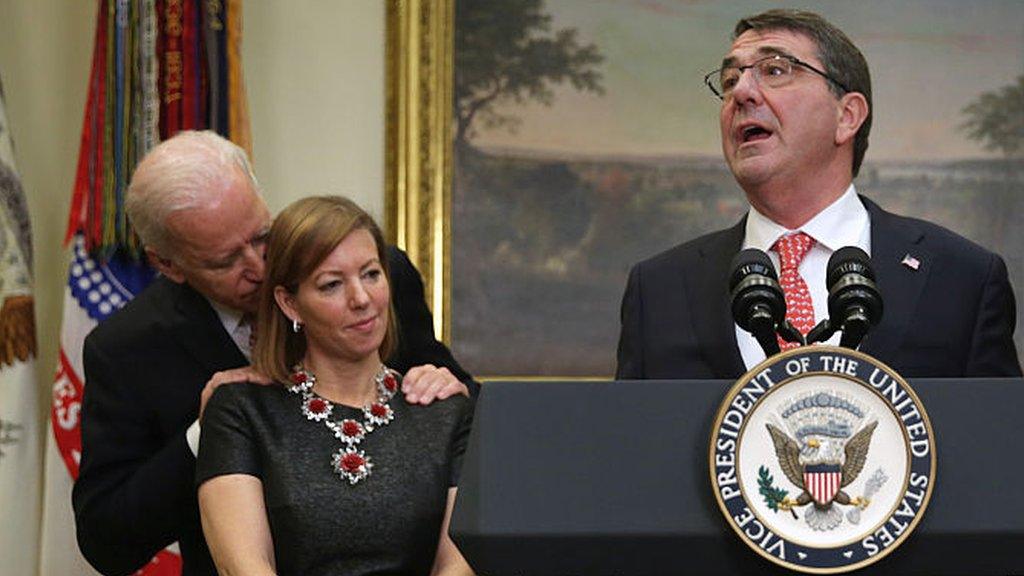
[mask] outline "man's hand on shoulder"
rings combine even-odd
[[[201,421],[204,410],[206,405],[216,388],[223,384],[232,383],[246,382],[264,385],[271,384],[272,380],[262,373],[257,371],[251,366],[237,368],[218,372],[214,374],[206,384],[201,394],[200,403],[199,420]]]
[[[402,389],[405,394],[406,401],[411,404],[417,404],[428,405],[435,400],[442,400],[457,394],[469,396],[468,388],[453,375],[447,368],[428,364],[411,368],[405,375],[402,382]]]

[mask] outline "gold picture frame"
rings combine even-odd
[[[450,341],[450,210],[452,159],[451,123],[452,119],[453,23],[454,0],[388,0],[386,7],[386,51],[385,221],[388,240],[406,251],[423,276],[427,300],[433,312],[435,333],[446,343]]]

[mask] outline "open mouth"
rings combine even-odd
[[[758,125],[750,125],[741,129],[739,136],[739,140],[741,144],[759,141],[767,139],[772,135],[772,132]]]

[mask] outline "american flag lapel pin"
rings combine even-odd
[[[920,266],[920,261],[916,258],[909,254],[906,254],[900,263],[914,271],[917,271]]]

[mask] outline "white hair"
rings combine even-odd
[[[125,207],[129,218],[143,244],[163,255],[169,255],[173,249],[173,242],[166,225],[168,217],[174,212],[203,206],[215,201],[240,171],[250,182],[254,191],[259,194],[258,184],[245,151],[235,144],[211,131],[183,131],[155,146],[137,165],[126,194]]]

